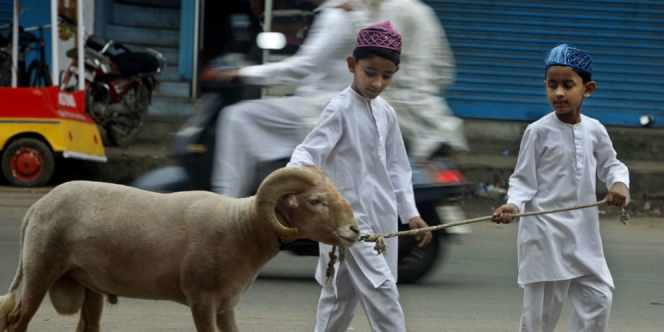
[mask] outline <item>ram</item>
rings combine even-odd
[[[262,183],[255,196],[235,200],[205,191],[158,194],[120,185],[82,181],[74,181],[59,185],[28,209],[21,228],[21,249],[17,273],[7,295],[0,297],[0,331],[22,332],[27,330],[29,322],[48,292],[57,313],[70,315],[81,311],[77,331],[99,331],[104,294],[112,304],[120,297],[174,301],[191,307],[197,332],[215,331],[215,326],[222,331],[238,331],[233,309],[250,287],[262,267],[280,251],[281,244],[297,238],[307,238],[337,246],[350,247],[359,239],[359,229],[350,206],[317,166],[287,167],[276,171]],[[23,288],[19,302],[16,293],[22,280]]]

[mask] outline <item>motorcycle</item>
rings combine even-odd
[[[212,190],[210,182],[215,148],[215,137],[217,120],[224,108],[240,101],[261,98],[261,87],[238,83],[203,82],[202,87],[201,107],[185,124],[174,137],[173,156],[178,161],[176,165],[168,166],[151,171],[136,179],[131,185],[137,188],[161,193],[195,190]],[[448,200],[456,197],[464,191],[467,185],[464,175],[449,163],[443,154],[445,149],[441,148],[440,153],[424,163],[411,162],[414,190],[417,207],[423,219],[431,226],[439,225],[444,221],[457,221],[465,219],[463,212],[459,207],[449,204]],[[449,234],[444,228],[435,232],[431,243],[422,248],[417,247],[417,242],[413,236],[399,236],[399,251],[398,282],[403,283],[414,283],[423,278],[441,259]],[[288,158],[260,163],[257,167],[252,188],[256,189],[267,175],[278,168],[286,166]],[[298,239],[284,249],[298,255],[317,256],[319,247],[316,242],[306,239]],[[243,67],[246,63],[242,55],[226,55],[222,60],[227,64],[214,66],[228,70]],[[400,230],[407,230],[409,226],[400,224]]]
[[[159,83],[155,78],[163,69],[166,63],[165,58],[158,52],[149,48],[142,52],[135,52],[122,44],[95,35],[91,35],[86,38],[84,53],[85,63],[84,75],[86,82],[86,104],[87,112],[94,121],[106,130],[109,141],[115,146],[126,147],[133,143],[143,127],[147,114],[153,91],[157,90]],[[60,84],[60,89],[66,91],[76,89],[76,80],[80,77],[75,49],[68,52],[68,56],[72,57],[72,61]],[[69,20],[74,25],[76,21]]]

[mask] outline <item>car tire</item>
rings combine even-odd
[[[22,187],[37,187],[46,184],[52,177],[54,170],[54,157],[50,148],[40,140],[32,138],[22,138],[11,142],[3,152],[2,163],[2,170],[5,177],[12,185]]]

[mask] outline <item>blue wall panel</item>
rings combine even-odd
[[[661,60],[664,53],[664,6],[661,1],[636,1],[600,0],[559,1],[423,0],[436,10],[445,30],[457,62],[457,82],[445,95],[454,112],[460,117],[533,121],[550,112],[543,85],[544,75],[543,59],[548,50],[561,43],[573,44],[590,54],[594,59],[593,80],[598,83],[596,92],[584,102],[583,112],[609,125],[638,126],[640,115],[651,115],[655,117],[654,125],[664,127],[664,64]]]
[[[0,26],[5,25],[3,24],[11,23],[12,19],[13,7],[13,0],[0,0]],[[5,33],[5,31],[2,32]]]
[[[187,80],[191,80],[193,75],[193,56],[195,24],[195,2],[191,0],[182,0],[181,7],[180,36],[180,41],[178,69],[180,76]]]

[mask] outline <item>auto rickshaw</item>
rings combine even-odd
[[[13,20],[10,25],[5,22],[0,22],[0,26],[9,26],[11,31],[8,45],[0,46],[0,51],[4,57],[11,57],[11,67],[7,72],[11,72],[11,86],[0,87],[0,151],[2,172],[9,183],[16,186],[31,187],[42,186],[50,180],[54,172],[57,160],[61,158],[71,158],[99,162],[107,162],[98,124],[86,113],[84,80],[79,80],[78,90],[73,92],[61,91],[56,80],[53,86],[18,86],[19,36],[19,29],[11,28],[20,26],[18,14],[22,12],[20,0],[14,0]],[[45,7],[50,5],[51,19],[52,62],[51,77],[58,77],[58,50],[57,29],[52,27],[58,27],[58,7],[57,0],[46,0],[42,2]],[[82,0],[78,0],[69,4],[76,4],[77,19],[82,25]],[[79,73],[84,73],[83,48],[79,47],[78,52]],[[83,45],[83,35],[78,33],[78,45]]]

